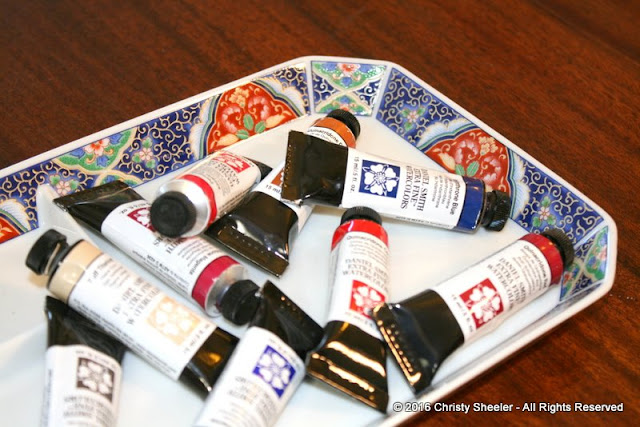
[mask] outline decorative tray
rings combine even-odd
[[[60,196],[114,180],[124,180],[150,200],[158,186],[186,166],[223,147],[275,166],[284,158],[288,130],[304,131],[313,120],[336,108],[348,109],[358,117],[362,128],[358,148],[379,155],[482,179],[489,187],[511,193],[513,204],[509,222],[503,231],[494,233],[481,230],[471,235],[385,219],[391,252],[390,301],[397,301],[429,288],[529,232],[540,232],[552,227],[561,228],[574,243],[576,257],[559,286],[554,287],[485,336],[460,348],[443,364],[430,389],[416,400],[436,402],[605,295],[614,282],[618,230],[610,216],[575,188],[485,124],[406,69],[389,62],[354,58],[306,57],[295,59],[67,144],[0,171],[0,379],[0,411],[6,425],[36,425],[39,421],[43,387],[46,328],[43,306],[46,290],[44,280],[28,271],[23,262],[30,247],[41,233],[36,208],[36,188],[48,183]],[[245,263],[253,280],[260,284],[269,278],[321,325],[325,323],[329,296],[328,271],[331,237],[342,213],[336,209],[317,207],[294,245],[290,268],[278,279]],[[183,385],[168,378],[129,352],[124,360],[119,425],[190,426],[202,407],[202,400]],[[387,417],[307,377],[279,418],[278,424],[351,425],[396,424],[413,414],[404,412],[394,413],[390,404]],[[406,402],[415,398],[392,358],[387,359],[390,402]],[[190,304],[95,234],[90,238],[107,252],[185,304]],[[245,330],[217,317],[215,323],[240,337]]]

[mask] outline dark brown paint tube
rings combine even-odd
[[[218,426],[222,425],[272,426],[305,376],[304,360],[307,353],[317,345],[322,335],[322,328],[271,282],[267,282],[261,291],[260,303],[255,315],[216,387],[206,400],[204,407],[194,424],[198,427]]]
[[[283,162],[254,188],[240,205],[214,223],[206,230],[205,235],[215,240],[272,274],[280,276],[288,266],[291,247],[310,215],[313,208],[307,205],[301,205],[284,201],[280,197],[281,189]],[[317,120],[306,132],[331,143],[354,147],[361,128],[355,116],[344,110],[334,110],[325,117]]]
[[[298,203],[306,201],[348,208],[356,206],[368,206],[383,216],[443,228],[472,233],[482,226],[494,231],[502,230],[510,215],[511,201],[508,194],[496,190],[487,192],[482,180],[434,170],[372,155],[349,147],[338,146],[299,132],[290,131],[282,187],[282,199]]]
[[[209,393],[233,351],[238,339],[172,298],[138,276],[87,241],[81,240],[72,245],[68,244],[65,236],[54,230],[47,230],[33,245],[27,256],[26,265],[37,274],[48,276],[47,287],[52,294],[97,324],[113,337],[124,343],[127,347],[171,378],[180,380],[190,386],[203,397]]]
[[[121,365],[125,350],[125,346],[105,333],[100,327],[57,299],[47,296],[45,302],[45,312],[48,322],[48,346],[46,354],[45,385],[41,422],[41,426],[61,426],[88,425],[105,427],[117,425],[117,420],[122,372]]]
[[[121,180],[109,183],[55,199],[54,203],[73,216],[76,220],[101,234],[134,260],[146,268],[181,295],[194,301],[210,316],[217,316],[221,313],[229,320],[237,324],[244,324],[251,319],[240,316],[241,312],[251,311],[251,306],[243,310],[242,305],[255,306],[258,300],[253,296],[258,288],[251,280],[246,280],[247,274],[246,268],[214,246],[207,240],[197,236],[186,238],[173,238],[165,237],[156,232],[150,221],[150,204],[137,192]]]
[[[538,234],[531,233],[462,272],[426,291],[398,303],[381,304],[373,310],[373,316],[380,331],[415,394],[423,393],[430,385],[436,372],[448,356],[464,343],[484,334],[495,328],[510,315],[542,294],[552,285],[561,282],[562,272],[573,262],[574,252],[570,239],[558,228]]]
[[[388,236],[381,224],[381,218],[374,210],[364,207],[354,207],[345,212],[334,234],[331,247],[331,282],[333,286],[328,320],[321,343],[307,358],[307,368],[309,375],[325,382],[352,397],[384,413],[388,403],[388,395],[385,345],[375,323],[371,317],[371,309],[387,300],[388,295],[389,261]]]

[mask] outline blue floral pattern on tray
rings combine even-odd
[[[0,187],[3,191],[0,195],[0,216],[2,211],[1,205],[11,206],[16,218],[10,226],[3,224],[3,228],[13,226],[20,232],[9,234],[11,238],[37,227],[37,220],[35,196],[38,185],[49,184],[61,195],[69,194],[75,191],[99,185],[117,179],[135,185],[151,180],[191,163],[195,158],[187,137],[194,117],[199,113],[199,103],[152,120],[139,126],[102,138],[54,158],[29,167],[5,177],[0,178]]]
[[[371,115],[378,95],[380,86],[386,67],[378,64],[331,62],[312,61],[311,66],[313,85],[313,97],[316,113],[327,113],[338,108],[350,111],[354,114],[367,116]]]
[[[459,113],[417,82],[394,67],[390,72],[390,75],[383,93],[380,106],[377,115],[377,119],[412,145],[416,145],[429,125],[439,123],[446,125],[451,121],[461,117]]]
[[[509,179],[513,193],[513,204],[511,217],[524,228],[529,231],[543,231],[550,228],[561,228],[572,240],[574,244],[580,241],[599,225],[604,220],[593,208],[581,198],[534,165],[517,154],[510,152],[511,167],[510,168]]]
[[[235,130],[220,148],[282,124],[289,120],[309,113],[309,98],[306,80],[307,68],[305,64],[295,64],[282,68],[249,82],[203,100],[155,118],[136,126],[91,142],[51,159],[47,160],[0,178],[0,243],[37,228],[35,193],[39,185],[50,184],[61,196],[116,180],[121,180],[133,186],[155,179],[192,163],[209,153],[206,130],[234,128],[233,117],[217,110],[221,99],[226,97],[236,102],[230,107],[236,107],[244,102],[242,107],[258,112],[255,121],[246,114],[240,116],[241,126]],[[256,92],[243,97],[245,86]]]

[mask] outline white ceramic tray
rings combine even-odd
[[[46,292],[43,279],[29,272],[23,264],[27,251],[45,227],[39,228],[35,197],[37,186],[48,183],[60,195],[118,178],[131,183],[146,197],[152,198],[155,188],[183,167],[224,146],[275,166],[284,158],[288,130],[304,131],[313,120],[336,108],[346,108],[358,115],[362,127],[359,148],[379,155],[482,178],[490,187],[509,192],[515,200],[510,221],[501,233],[482,231],[470,235],[389,220],[383,224],[389,233],[392,259],[390,301],[397,301],[432,286],[515,240],[529,231],[539,232],[551,227],[561,227],[574,242],[577,257],[564,276],[562,286],[556,286],[509,319],[490,334],[459,349],[442,366],[431,387],[419,400],[436,402],[606,294],[613,284],[617,245],[617,228],[608,214],[563,179],[404,68],[389,62],[353,58],[303,57],[284,63],[65,145],[0,171],[0,286],[0,412],[5,425],[37,425],[39,418],[44,380],[45,320],[42,308]],[[319,206],[313,214],[293,248],[290,267],[279,280],[248,265],[251,277],[258,284],[270,278],[319,323],[325,324],[329,291],[327,275],[330,240],[342,212]],[[125,358],[119,425],[190,426],[203,402],[184,386],[166,377],[129,352]],[[364,425],[372,423],[397,423],[412,414],[390,412],[387,417],[307,377],[278,421],[279,425]],[[390,401],[408,401],[414,397],[394,361],[388,360]],[[90,236],[100,247],[179,299],[172,291],[96,235]],[[241,336],[244,330],[217,318],[220,326]]]

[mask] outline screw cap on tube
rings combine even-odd
[[[67,240],[65,236],[54,229],[50,229],[41,236],[34,244],[27,255],[26,262],[27,267],[35,273],[39,275],[47,274],[46,269],[47,265],[51,265],[50,260],[55,254],[61,252],[58,250],[67,246]]]
[[[197,215],[195,206],[191,200],[185,195],[179,192],[173,191],[169,191],[161,195],[152,203],[150,211],[150,219],[153,226],[159,233],[168,237],[180,237],[189,231],[195,224]]]
[[[506,193],[498,190],[494,190],[487,195],[493,200],[493,205],[491,210],[488,214],[489,218],[485,226],[488,230],[495,231],[499,231],[503,229],[510,216],[512,202],[510,196]]]
[[[349,209],[345,211],[341,218],[340,224],[343,224],[348,221],[356,219],[364,219],[372,221],[380,225],[383,223],[380,216],[375,210],[365,206],[357,206]]]
[[[351,131],[356,139],[359,135],[361,130],[359,122],[355,116],[351,112],[341,109],[336,109],[328,113],[327,117],[330,117],[340,121],[346,125]]]
[[[230,285],[224,293],[220,302],[220,311],[226,319],[237,325],[243,325],[249,322],[253,317],[257,309],[259,302],[259,296],[256,294],[259,288],[252,280],[241,280]]]

